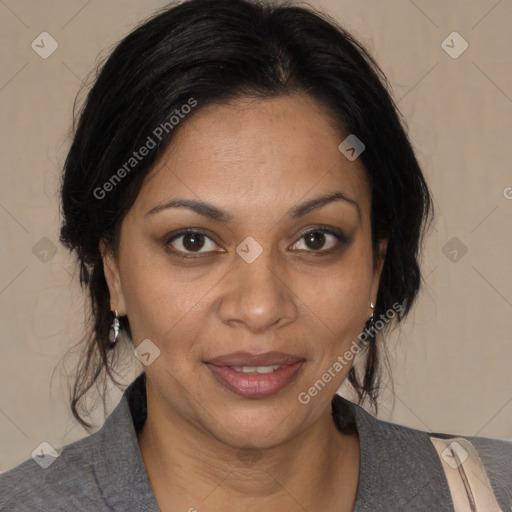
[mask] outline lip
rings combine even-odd
[[[226,388],[237,395],[247,398],[263,398],[271,396],[282,390],[293,381],[304,364],[304,358],[276,351],[257,354],[246,352],[236,352],[209,359],[205,364],[215,379]],[[282,366],[278,370],[263,374],[247,374],[237,371],[232,367],[253,367],[255,366]]]
[[[209,363],[205,363],[207,367],[219,383],[229,390],[238,395],[247,398],[265,398],[276,394],[290,384],[296,377],[305,362],[301,360],[292,364],[288,364],[273,372],[265,374],[245,374],[235,370],[229,366],[217,366]]]
[[[219,367],[236,366],[285,366],[294,364],[300,361],[304,361],[304,358],[281,352],[274,351],[257,354],[239,351],[219,356],[205,361],[205,363]]]

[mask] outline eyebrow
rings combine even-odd
[[[155,206],[148,211],[144,216],[152,215],[167,209],[180,207],[189,209],[205,217],[221,222],[228,223],[234,219],[232,215],[212,205],[202,201],[187,199],[173,199],[164,203]],[[361,211],[358,203],[341,192],[338,191],[331,194],[323,195],[299,204],[289,210],[286,215],[289,219],[296,219],[335,201],[343,201],[348,203],[355,207],[360,221],[361,219]]]

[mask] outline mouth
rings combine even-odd
[[[245,398],[265,398],[276,394],[296,379],[305,362],[304,358],[278,352],[269,352],[262,354],[253,354],[245,352],[237,352],[205,361],[206,366],[217,382],[230,391]]]

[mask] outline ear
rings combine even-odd
[[[110,293],[110,308],[113,312],[116,308],[120,316],[126,315],[126,307],[121,282],[118,263],[111,250],[108,248],[103,239],[100,243],[100,251],[102,256],[104,273]]]
[[[377,295],[380,281],[380,278],[386,255],[387,251],[388,243],[388,239],[384,239],[379,242],[377,252],[375,256],[374,263],[374,270],[372,282],[371,293],[371,301],[375,304],[377,299]]]

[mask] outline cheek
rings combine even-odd
[[[337,349],[358,336],[370,314],[370,297],[372,281],[372,262],[365,250],[354,250],[350,256],[339,267],[333,268],[329,275],[313,283],[306,277],[302,287],[301,299],[307,308],[311,310],[320,322],[316,321],[322,332],[325,332],[327,337],[332,340]]]
[[[212,289],[219,280],[216,272],[194,271],[181,271],[172,266],[165,251],[134,246],[125,252],[122,268],[122,283],[128,316],[135,344],[146,338],[162,342],[177,338],[182,339],[193,338],[199,326],[203,325],[208,301],[208,291]]]

